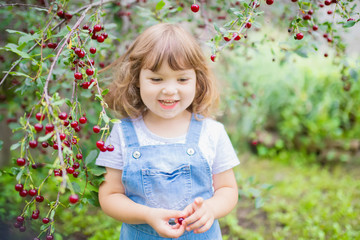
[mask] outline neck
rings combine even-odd
[[[159,118],[151,114],[144,114],[143,118],[146,126],[150,131],[159,136],[169,138],[173,138],[181,136],[187,133],[189,125],[190,125],[191,117],[191,113],[187,111],[185,111],[183,115],[176,118],[169,119]]]

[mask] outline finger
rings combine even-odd
[[[197,221],[190,225],[186,228],[187,231],[191,231],[199,228],[206,224],[206,223],[208,219],[204,217],[201,218],[197,220]]]
[[[203,204],[204,200],[202,197],[197,197],[194,201],[195,204],[199,206],[201,206]]]
[[[204,226],[203,226],[200,228],[194,230],[194,233],[202,233],[208,231],[211,227],[213,223],[213,221],[207,221]]]

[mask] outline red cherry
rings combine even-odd
[[[81,48],[75,48],[74,51],[75,54],[77,55],[81,52]]]
[[[104,146],[100,148],[101,153],[102,152],[106,152],[107,150],[108,149]]]
[[[24,189],[20,191],[19,194],[21,197],[26,197],[28,193],[28,191]]]
[[[58,144],[56,143],[53,144],[53,149],[56,150],[58,150]]]
[[[313,25],[312,29],[315,31],[319,30],[318,29],[318,26],[317,25]]]
[[[79,58],[83,58],[85,56],[85,52],[81,50],[81,51],[77,54]],[[80,64],[79,63],[79,65],[80,65]]]
[[[210,59],[214,62],[215,62],[216,55],[214,54],[215,55],[211,55]]]
[[[90,82],[83,82],[82,87],[84,89],[88,89],[90,85]]]
[[[61,10],[60,9],[57,13],[57,14],[60,18],[64,18],[64,12]]]
[[[76,171],[73,173],[73,177],[77,178],[80,173],[81,172]]]
[[[104,141],[102,141],[100,140],[96,142],[96,145],[99,149],[104,147],[104,143],[105,145]]]
[[[26,160],[23,158],[18,158],[17,161],[16,160],[18,166],[24,166],[26,164]]]
[[[245,28],[251,28],[252,24],[249,22],[247,22],[245,26]]]
[[[94,74],[94,70],[92,69],[87,69],[86,72],[87,75],[90,76]]]
[[[228,41],[232,40],[228,37],[224,37],[224,40],[228,42]]]
[[[37,132],[41,132],[43,128],[43,125],[39,123],[36,123],[34,126],[34,127]]]
[[[83,78],[82,74],[79,72],[78,72],[74,73],[75,80],[76,79],[78,79],[79,80]]]
[[[235,41],[239,41],[241,39],[240,35],[236,34],[238,33],[233,33],[233,37]]]
[[[46,238],[46,240],[53,240],[54,239],[52,235],[47,235]]]
[[[106,150],[110,152],[114,151],[114,146],[112,145],[108,145],[106,148]]]
[[[32,148],[36,148],[38,144],[39,143],[35,140],[31,140],[33,141],[29,141],[29,146]]]
[[[308,14],[313,15],[314,11],[315,10],[311,9],[308,11]]]
[[[80,166],[81,165],[77,162],[74,162],[73,167],[74,169],[78,169]]]
[[[65,126],[67,126],[71,123],[67,120],[64,120],[63,125]]]
[[[77,140],[74,138],[73,137],[71,141],[73,145],[76,145],[77,144]]]
[[[334,11],[329,10],[328,9],[327,14],[331,15],[333,12]]]
[[[18,216],[16,220],[18,221],[16,222],[22,223],[24,221],[24,217],[22,216]]]
[[[72,167],[70,167],[66,169],[67,173],[69,174],[73,174],[75,169]]]
[[[182,223],[184,219],[185,218],[182,217],[178,218],[178,222],[181,226],[182,224]]]
[[[43,218],[42,221],[45,225],[46,224],[50,222],[49,218]]]
[[[93,128],[93,132],[95,133],[99,133],[101,129],[99,126],[95,125]]]
[[[43,202],[44,201],[44,197],[40,195],[39,195],[34,199],[38,202]]]
[[[108,33],[105,32],[101,34],[104,38],[105,39],[109,38],[108,37]]]
[[[45,119],[45,115],[44,115],[40,113],[36,113],[36,115],[35,116],[38,121],[43,120]]]
[[[84,156],[80,153],[76,154],[76,156],[77,159],[82,159],[83,157]]]
[[[103,35],[99,35],[98,37],[97,35],[97,41],[100,43],[104,42],[105,38]]]
[[[32,219],[38,219],[39,218],[39,214],[33,213],[32,215]]]
[[[96,52],[96,48],[95,47],[91,47],[89,51],[91,52],[89,53],[95,54]]]
[[[73,17],[73,15],[69,13],[65,12],[65,14],[64,14],[66,19],[69,20]]]
[[[85,124],[87,122],[87,118],[85,117],[81,117],[80,116],[79,121],[81,124]]]
[[[297,2],[297,0],[290,0],[293,2]]]
[[[84,30],[88,30],[89,28],[89,26],[87,25],[85,25],[81,28]]]
[[[300,32],[296,34],[296,40],[300,40],[304,37],[303,33]]]
[[[29,192],[30,197],[31,196],[35,196],[37,194],[37,190],[35,189],[30,189]]]
[[[66,112],[62,112],[59,114],[59,118],[62,120],[66,120],[67,118],[68,117]]]
[[[98,32],[101,31],[102,28],[101,25],[97,24],[95,26],[94,24],[93,30],[94,32]]]
[[[71,121],[71,127],[74,128],[78,126],[78,122],[77,121],[73,121],[72,123]]]
[[[192,4],[191,6],[191,10],[195,13],[199,11],[199,5],[195,4]]]
[[[78,202],[79,198],[77,194],[72,194],[74,195],[70,195],[69,200],[71,204],[74,204]]]
[[[41,144],[43,148],[46,148],[50,145],[46,142],[42,142]]]
[[[303,16],[303,19],[306,20],[310,20],[311,19],[311,15],[309,14],[307,14]]]
[[[66,134],[65,133],[61,133],[60,135],[59,133],[60,139],[60,140],[64,140],[66,138]]]
[[[331,0],[325,0],[324,2],[325,6],[326,4],[327,6],[331,4]]]
[[[274,2],[274,0],[266,0],[266,2],[268,5],[272,5]]]
[[[45,128],[48,132],[52,132],[54,129],[54,125],[50,123],[46,124]]]
[[[66,140],[62,143],[65,143],[63,144],[70,148],[70,142],[67,140]]]
[[[325,5],[322,3],[320,3],[319,6],[321,8],[323,8]]]
[[[78,126],[74,128],[75,132],[80,132],[81,128],[79,125]]]
[[[16,184],[15,186],[15,190],[19,192],[23,190],[23,185],[21,184]]]

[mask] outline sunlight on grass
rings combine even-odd
[[[349,169],[344,166],[335,166],[330,169],[322,168],[317,165],[285,164],[275,161],[251,159],[242,161],[241,166],[236,169],[236,173],[244,178],[255,176],[257,183],[273,184],[273,188],[263,197],[267,198],[263,208],[255,209],[254,202],[248,198],[240,200],[236,211],[221,221],[225,233],[227,233],[224,239],[295,239],[314,239],[353,240],[360,239],[360,220],[359,216],[360,206],[360,177],[358,167]]]

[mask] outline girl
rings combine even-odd
[[[123,222],[119,239],[159,239],[168,238],[191,239],[206,239],[217,240],[222,238],[217,219],[226,215],[234,208],[238,199],[237,186],[232,168],[240,163],[222,124],[207,117],[218,98],[215,85],[200,48],[193,37],[179,26],[170,24],[159,24],[149,28],[138,37],[123,56],[111,65],[117,70],[107,98],[109,106],[126,118],[114,126],[107,142],[115,147],[114,152],[101,152],[96,160],[97,165],[106,167],[105,181],[101,185],[99,191],[99,199],[102,210],[111,217]]]

